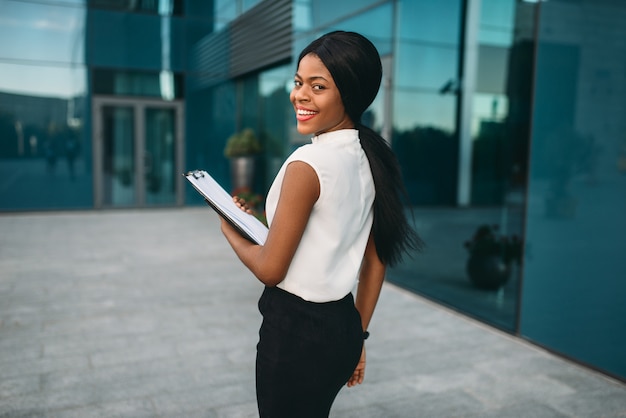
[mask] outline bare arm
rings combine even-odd
[[[283,281],[302,236],[313,207],[319,196],[320,187],[317,175],[311,166],[301,161],[294,161],[287,166],[276,211],[266,242],[263,246],[254,244],[242,237],[232,226],[222,219],[221,229],[226,238],[240,259],[261,282],[268,286],[274,286]]]
[[[380,293],[384,279],[386,267],[379,259],[374,243],[373,236],[370,234],[361,268],[355,305],[361,316],[361,321],[363,330],[367,330],[375,309]],[[362,383],[364,378],[366,359],[365,346],[363,346],[361,357],[357,366],[353,374],[347,383],[349,387]]]
[[[379,258],[374,243],[373,236],[370,235],[367,245],[360,273],[356,299],[356,306],[361,316],[363,330],[367,330],[375,309],[380,293],[384,279],[386,268]]]

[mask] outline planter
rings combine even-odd
[[[252,189],[254,180],[256,161],[256,156],[240,156],[230,158],[230,164],[231,184],[232,190],[244,188]]]
[[[466,266],[466,270],[472,284],[478,288],[489,290],[496,290],[503,286],[509,279],[511,275],[511,264],[504,262],[500,256],[496,255],[483,255],[475,256],[469,258]]]

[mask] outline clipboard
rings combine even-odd
[[[266,240],[268,232],[268,228],[254,216],[241,210],[233,201],[232,196],[228,193],[204,170],[194,170],[182,174],[214,210],[238,231],[245,238],[256,244],[263,245]]]

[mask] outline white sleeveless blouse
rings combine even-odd
[[[314,206],[303,235],[285,278],[278,287],[311,302],[325,302],[339,300],[354,289],[372,225],[375,188],[368,160],[360,144],[357,130],[347,129],[327,133],[313,137],[311,144],[304,145],[294,151],[287,159],[276,176],[266,198],[266,214],[270,228],[275,213],[286,168],[293,161],[304,161],[316,171],[320,185],[320,195]]]

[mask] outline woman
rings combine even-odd
[[[420,247],[420,239],[409,225],[403,211],[401,196],[403,190],[397,161],[386,141],[373,131],[360,124],[361,116],[374,99],[380,86],[382,70],[379,54],[371,42],[357,33],[338,31],[324,35],[312,43],[301,52],[290,98],[295,110],[298,132],[312,136],[312,142],[297,149],[286,161],[277,175],[267,196],[266,207],[269,231],[266,243],[261,247],[246,240],[226,222],[222,220],[222,231],[240,259],[266,287],[259,301],[259,308],[263,316],[257,353],[257,400],[261,417],[327,417],[335,397],[343,385],[353,386],[363,381],[365,368],[364,339],[383,283],[386,266],[398,263],[403,252]],[[245,210],[245,201],[234,199]],[[356,303],[351,292],[356,285]]]

